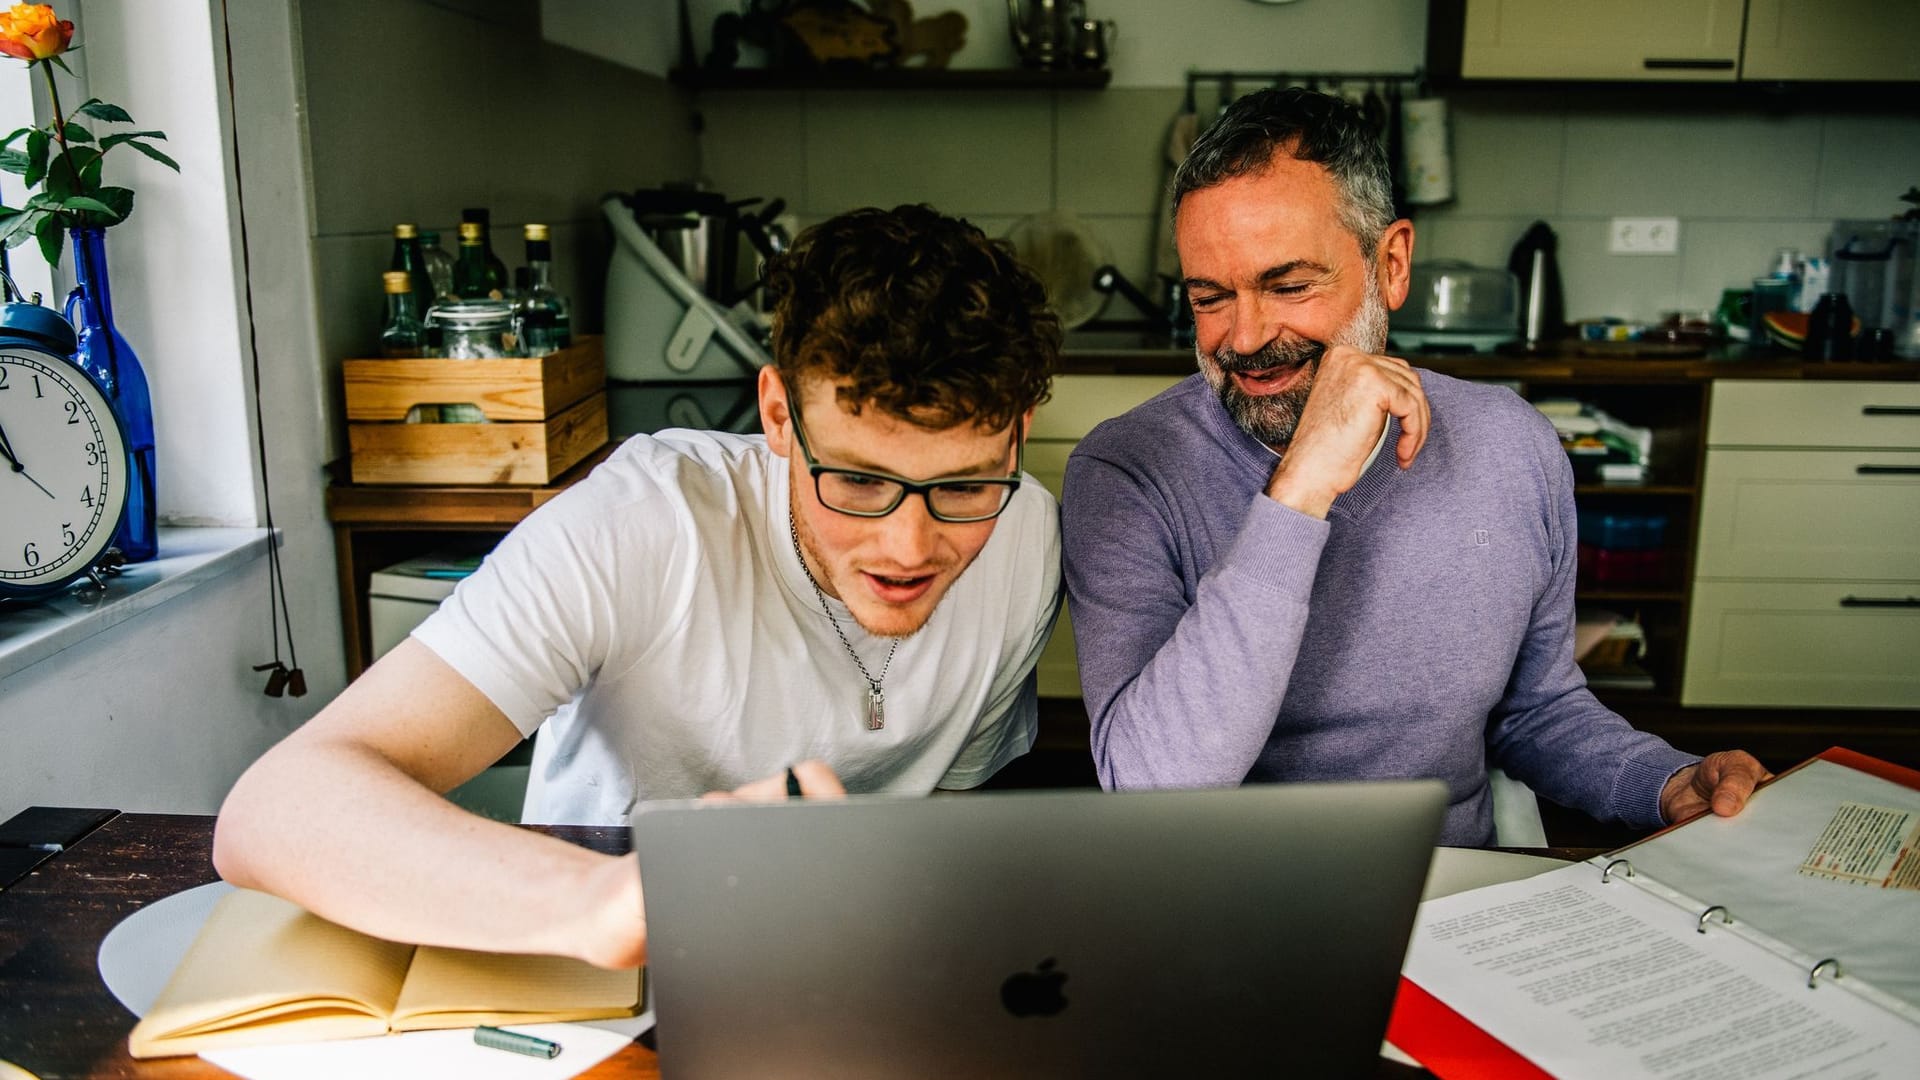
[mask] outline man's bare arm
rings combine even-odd
[[[633,967],[644,960],[645,928],[637,867],[632,857],[614,857],[465,812],[441,794],[477,774],[521,740],[520,732],[477,689],[425,646],[410,639],[383,658],[309,722],[257,761],[239,780],[225,802],[216,828],[214,862],[227,881],[283,896],[334,922],[392,940],[497,951],[566,954],[608,967]]]

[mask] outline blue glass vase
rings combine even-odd
[[[151,404],[147,380],[136,353],[118,331],[113,321],[109,277],[102,228],[83,227],[70,230],[76,286],[66,299],[65,314],[77,331],[78,345],[72,361],[92,378],[115,406],[125,431],[131,463],[131,482],[125,514],[111,542],[121,549],[130,563],[152,560],[158,552],[155,489],[155,454]]]

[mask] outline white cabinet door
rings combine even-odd
[[[1906,448],[1920,450],[1920,382],[1822,382],[1791,380],[1721,380],[1714,381],[1707,441],[1710,447]]]
[[[1920,451],[1856,450],[1732,450],[1715,448],[1707,456],[1695,573],[1699,578],[1748,578],[1842,580],[1920,580]]]
[[[1884,584],[1853,582],[1792,583],[1756,581],[1722,582],[1698,581],[1694,590],[1682,704],[1689,706],[1763,706],[1920,708],[1920,583]]]
[[[1505,0],[1467,0],[1460,73],[1467,78],[1732,81],[1737,78],[1745,0]]]
[[[1920,81],[1920,4],[1912,0],[1749,0],[1741,77],[1753,80]]]

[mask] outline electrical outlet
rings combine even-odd
[[[1676,254],[1678,250],[1679,219],[1671,217],[1654,218],[1612,218],[1609,236],[1609,253],[1635,255]]]

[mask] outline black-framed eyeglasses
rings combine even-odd
[[[804,432],[798,399],[790,382],[785,384],[796,440],[815,485],[820,503],[835,511],[857,517],[878,518],[894,512],[910,494],[920,494],[934,520],[951,523],[969,523],[993,519],[1004,511],[1021,482],[1020,473],[1024,463],[1024,442],[1019,422],[1013,425],[1014,473],[1005,477],[940,477],[918,482],[888,473],[824,466],[813,455]]]

